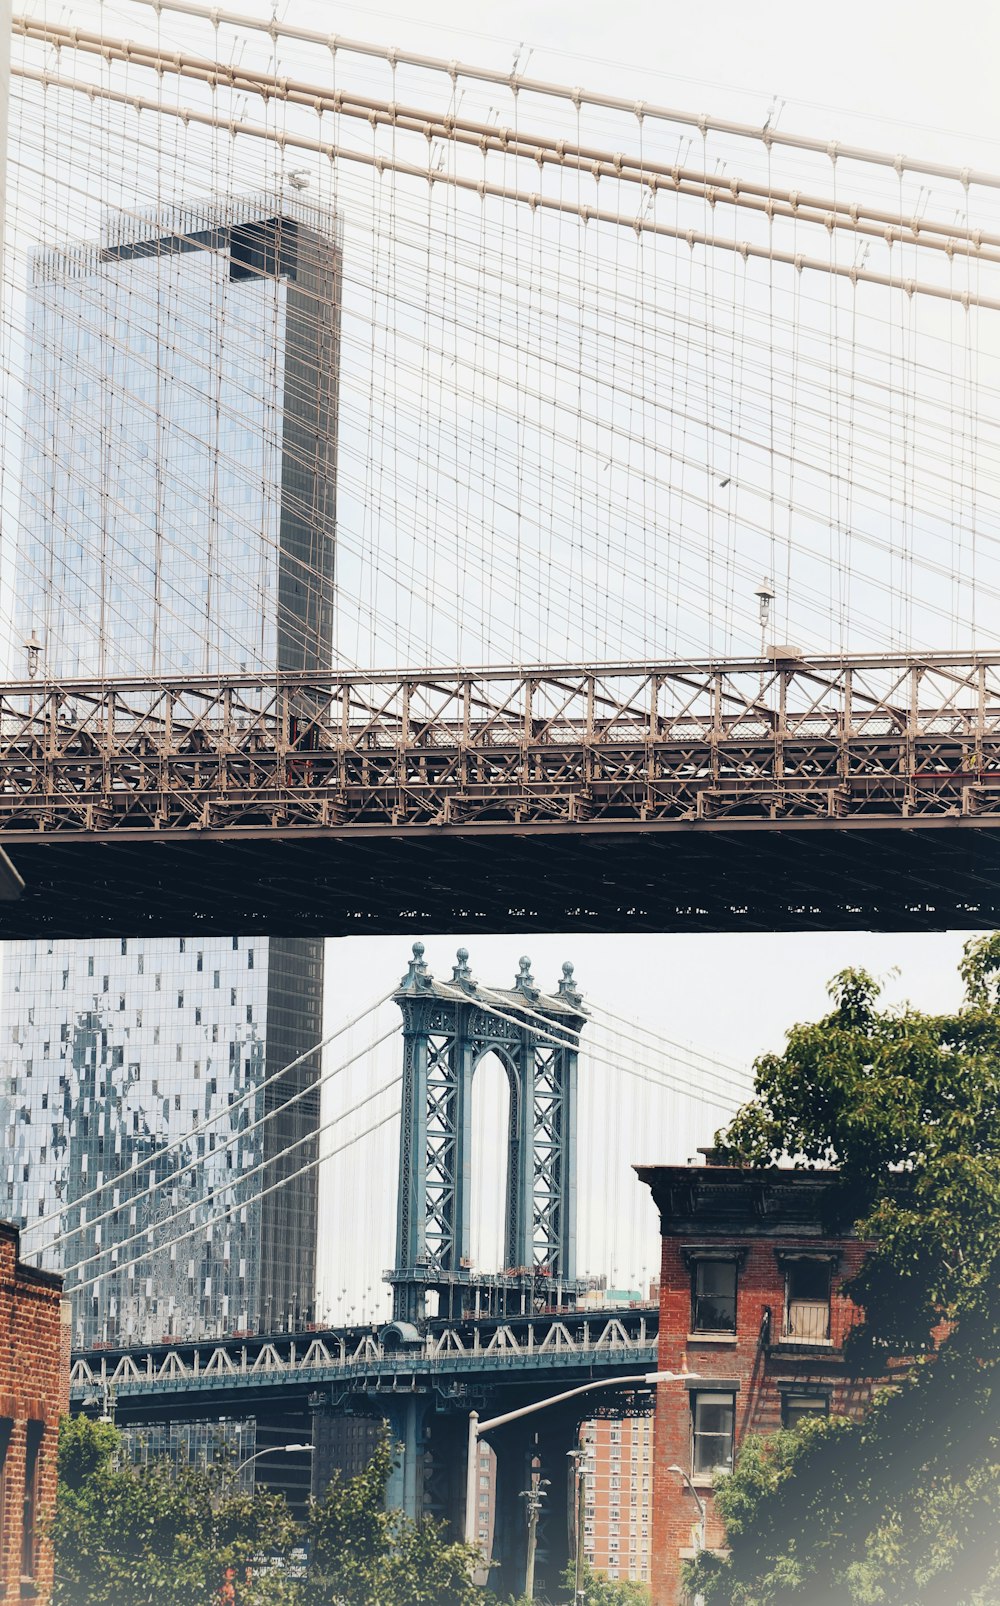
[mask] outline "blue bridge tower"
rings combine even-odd
[[[430,973],[419,941],[395,997],[404,1017],[404,1063],[395,1267],[387,1276],[394,1290],[394,1321],[418,1324],[428,1315],[428,1294],[436,1293],[440,1318],[528,1315],[547,1307],[573,1305],[577,1295],[575,1244],[578,1035],[587,1020],[570,964],[566,963],[555,995],[544,995],[535,985],[528,958],[521,958],[513,989],[488,989],[473,979],[466,949],[459,949],[451,980],[438,983]],[[494,1274],[474,1269],[471,1258],[470,1215],[472,1083],[478,1064],[492,1052],[505,1068],[510,1091],[503,1268]]]

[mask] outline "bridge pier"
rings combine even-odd
[[[387,1488],[386,1502],[389,1509],[402,1511],[409,1519],[417,1520],[424,1515],[424,1480],[426,1445],[426,1421],[429,1402],[425,1394],[412,1394],[386,1402],[385,1411],[397,1457]]]

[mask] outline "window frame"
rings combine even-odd
[[[833,1279],[838,1257],[830,1254],[803,1254],[784,1254],[778,1258],[784,1283],[782,1339],[788,1342],[803,1344],[829,1344],[832,1332],[832,1313]],[[793,1297],[793,1280],[796,1274],[806,1268],[825,1273],[826,1287],[825,1299]],[[799,1321],[806,1331],[796,1331],[793,1325],[793,1306],[805,1311],[825,1310],[825,1322]],[[824,1329],[821,1334],[809,1329],[820,1326]]]
[[[694,1254],[690,1256],[691,1288],[690,1332],[694,1334],[736,1336],[738,1317],[740,1257],[735,1253],[729,1255],[719,1254]],[[706,1266],[729,1266],[732,1271],[732,1325],[705,1326],[701,1320],[700,1302],[708,1302],[713,1296],[699,1291],[699,1281]]]
[[[691,1390],[691,1452],[690,1456],[692,1480],[709,1480],[721,1472],[728,1473],[732,1471],[735,1455],[736,1407],[736,1390],[716,1387]],[[728,1459],[714,1461],[708,1466],[699,1466],[699,1442],[706,1439],[719,1439],[723,1437],[721,1433],[699,1428],[699,1415],[701,1408],[707,1405],[720,1405],[725,1403],[730,1413],[730,1423],[728,1437]]]
[[[808,1416],[829,1417],[831,1408],[829,1390],[811,1390],[807,1387],[796,1388],[790,1387],[781,1391],[781,1427],[787,1431],[793,1431],[799,1425],[788,1420],[790,1410],[800,1412],[800,1420]]]

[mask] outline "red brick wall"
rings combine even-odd
[[[60,1279],[36,1271],[18,1261],[18,1231],[7,1223],[0,1223],[0,1426],[10,1426],[2,1480],[3,1507],[0,1528],[0,1602],[8,1606],[27,1598],[47,1602],[52,1585],[52,1554],[43,1532],[55,1499],[57,1436],[60,1416],[68,1410],[69,1378],[69,1328],[63,1314]],[[22,1584],[21,1573],[25,1461],[30,1431],[41,1431],[38,1465],[38,1533],[33,1583]]]
[[[691,1333],[691,1271],[677,1239],[662,1238],[658,1369],[701,1373],[701,1388],[711,1388],[713,1378],[737,1381],[735,1432],[737,1446],[745,1433],[771,1431],[781,1426],[781,1383],[828,1386],[832,1413],[853,1415],[861,1411],[870,1399],[870,1388],[848,1380],[838,1350],[859,1312],[842,1291],[842,1283],[860,1267],[866,1248],[856,1241],[783,1236],[765,1238],[712,1236],[713,1250],[729,1248],[743,1260],[739,1271],[735,1338],[695,1338]],[[697,1543],[698,1515],[695,1500],[681,1478],[665,1469],[675,1463],[690,1474],[692,1465],[690,1390],[681,1383],[659,1385],[655,1423],[652,1531],[652,1587],[654,1606],[676,1606],[681,1599],[681,1550],[692,1551]],[[775,1251],[798,1249],[814,1253],[828,1251],[840,1256],[831,1287],[831,1339],[828,1347],[781,1344],[784,1309],[784,1273]],[[707,1508],[707,1546],[716,1548],[724,1542],[723,1528],[715,1514],[711,1487],[699,1485],[698,1491]],[[759,1342],[766,1307],[772,1312],[771,1345],[766,1351]]]

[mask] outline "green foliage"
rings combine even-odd
[[[234,1487],[230,1468],[178,1467],[165,1458],[138,1469],[124,1457],[119,1436],[111,1426],[79,1418],[61,1425],[58,1499],[51,1527],[56,1555],[55,1606],[211,1606],[229,1568],[233,1568],[239,1606],[481,1606],[482,1593],[470,1581],[476,1553],[464,1545],[448,1543],[439,1524],[412,1521],[384,1509],[384,1497],[393,1457],[387,1435],[383,1438],[368,1469],[352,1481],[337,1476],[300,1526],[292,1519],[284,1499],[258,1490],[251,1495]]]
[[[470,1581],[479,1553],[463,1544],[447,1542],[442,1526],[427,1520],[416,1524],[396,1512],[385,1511],[385,1489],[393,1463],[389,1438],[384,1435],[368,1468],[350,1481],[335,1475],[322,1499],[312,1505],[304,1532],[310,1555],[310,1568],[301,1596],[302,1606],[481,1606],[482,1592]]]
[[[645,1586],[628,1580],[612,1580],[584,1564],[582,1576],[583,1600],[585,1606],[649,1606],[650,1596]],[[563,1580],[568,1600],[574,1602],[575,1574],[573,1566],[567,1569]]]
[[[953,1015],[879,1009],[879,985],[863,971],[844,971],[831,982],[832,1010],[821,1021],[793,1028],[784,1051],[757,1061],[755,1097],[716,1141],[730,1162],[765,1166],[790,1155],[799,1166],[836,1166],[841,1180],[828,1225],[832,1232],[851,1222],[875,1244],[850,1290],[865,1316],[848,1349],[855,1371],[878,1377],[892,1355],[917,1357],[860,1421],[809,1422],[795,1432],[748,1440],[717,1497],[732,1554],[729,1559],[705,1556],[687,1568],[688,1591],[733,1606],[848,1606],[981,1606],[1000,1600],[1000,1194],[1000,936],[968,943],[961,967],[966,997]]]
[[[166,1459],[138,1469],[122,1455],[119,1437],[111,1426],[81,1418],[61,1424],[59,1451],[59,1489],[51,1529],[57,1567],[53,1606],[120,1606],[123,1600],[169,1606],[205,1606],[217,1591],[227,1565],[235,1568],[241,1581],[258,1558],[285,1554],[294,1542],[295,1528],[283,1499],[266,1493],[227,1492],[226,1474],[193,1467],[176,1468]],[[281,1577],[268,1577],[268,1567],[256,1566],[240,1597],[244,1606],[276,1606],[283,1598]]]

